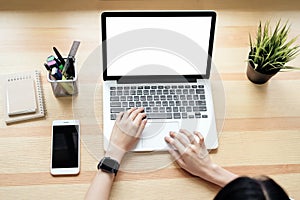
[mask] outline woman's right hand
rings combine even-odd
[[[177,133],[170,131],[170,137],[165,138],[166,142],[170,144],[170,145],[177,150],[171,149],[170,153],[179,165],[181,167],[190,173],[196,176],[202,177],[207,174],[209,168],[211,168],[213,164],[211,160],[207,150],[204,141],[204,137],[200,133],[196,131],[192,134],[186,130],[182,129]]]
[[[170,149],[170,153],[174,158],[181,168],[194,175],[202,178],[208,181],[218,185],[222,187],[237,177],[238,176],[213,163],[210,157],[204,142],[204,137],[200,133],[196,131],[192,134],[186,130],[182,129],[177,133],[170,131],[170,137],[165,137],[166,142],[170,144],[174,149]]]

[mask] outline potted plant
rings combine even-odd
[[[287,39],[290,28],[287,21],[282,27],[279,20],[273,32],[271,30],[269,22],[265,23],[263,29],[261,21],[258,27],[256,40],[252,41],[251,35],[249,35],[250,45],[250,51],[248,57],[247,75],[248,79],[254,83],[258,84],[262,84],[267,82],[274,75],[281,70],[290,69],[300,69],[295,67],[290,66],[286,66],[286,63],[294,59],[298,55],[300,48],[300,46],[298,45],[293,46],[297,39],[296,37],[288,41]]]

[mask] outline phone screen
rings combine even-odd
[[[57,126],[53,126],[53,143],[52,152],[52,168],[74,168],[78,167],[78,134],[79,126],[77,125],[55,125]]]

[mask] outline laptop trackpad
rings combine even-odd
[[[148,122],[141,136],[142,148],[146,150],[164,150],[168,149],[168,146],[164,139],[165,136],[168,136],[170,131],[174,131],[178,132],[179,128],[179,126],[178,122]]]

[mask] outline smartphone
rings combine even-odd
[[[52,133],[51,148],[51,152],[50,173],[53,175],[75,175],[79,174],[80,168],[80,127],[79,120],[55,120],[52,124]]]

